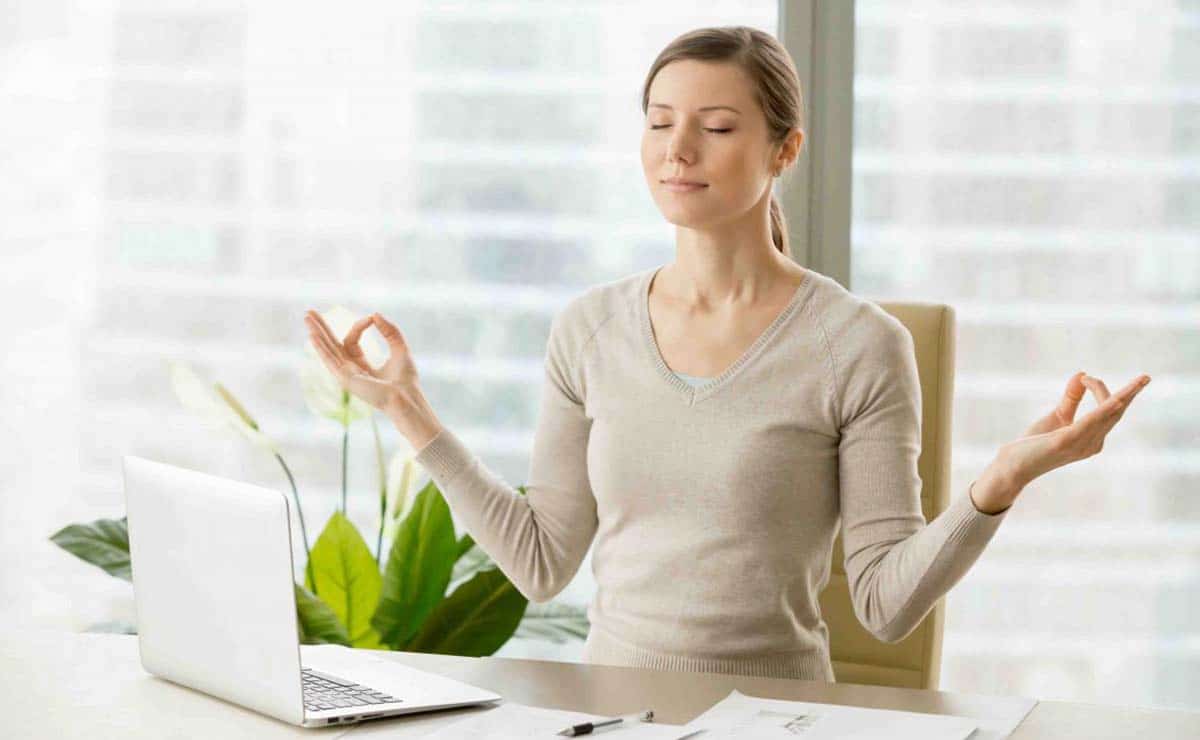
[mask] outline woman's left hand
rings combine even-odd
[[[1055,409],[1033,424],[1022,437],[1001,447],[996,459],[1006,471],[1014,490],[1019,490],[1036,478],[1056,468],[1093,456],[1102,450],[1104,439],[1122,417],[1132,401],[1150,380],[1148,375],[1140,375],[1119,391],[1111,394],[1101,380],[1080,372],[1070,377],[1064,396]],[[1087,388],[1097,399],[1097,407],[1077,420],[1073,418]]]

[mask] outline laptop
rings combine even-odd
[[[332,645],[300,645],[293,577],[294,572],[288,499],[279,491],[129,455],[122,458],[141,664],[149,673],[299,726],[316,727],[500,701],[501,695],[437,674],[412,668],[373,652]]]

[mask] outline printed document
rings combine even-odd
[[[423,740],[503,740],[560,739],[559,731],[569,726],[590,721],[601,721],[611,717],[526,705],[506,701],[494,709],[478,713],[466,720],[449,725],[423,736]],[[602,728],[584,737],[608,740],[680,740],[698,734],[701,724],[686,730],[683,726],[648,722],[627,722],[614,726]],[[629,714],[635,714],[639,709],[631,708]]]
[[[974,719],[942,715],[759,698],[735,691],[684,727],[688,730],[706,728],[696,740],[795,740],[862,740],[881,738],[892,740],[967,740],[978,726]]]

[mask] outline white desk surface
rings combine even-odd
[[[6,738],[223,738],[336,738],[414,738],[485,708],[460,709],[325,729],[295,727],[146,674],[140,666],[135,636],[36,631],[0,635],[0,704],[5,710],[0,735]],[[513,702],[609,715],[621,714],[652,705],[660,721],[683,725],[735,689],[755,696],[984,717],[1006,711],[1006,698],[856,685],[696,673],[682,673],[563,662],[391,653],[396,660],[494,690]],[[1200,738],[1200,712],[1041,701],[1012,734],[1014,740],[1073,738]]]

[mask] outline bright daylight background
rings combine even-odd
[[[0,301],[5,316],[1,366],[0,623],[78,629],[133,617],[131,588],[59,550],[45,538],[66,523],[123,515],[119,456],[128,452],[283,489],[277,462],[235,436],[209,432],[174,399],[164,363],[176,357],[231,388],[279,442],[298,479],[313,529],[332,512],[339,484],[340,427],[304,408],[297,371],[304,357],[302,311],[341,303],[360,313],[379,309],[405,329],[438,414],[513,486],[524,483],[548,324],[558,308],[586,287],[673,260],[673,233],[646,192],[638,159],[640,83],[655,54],[673,37],[696,26],[741,23],[776,33],[775,2],[378,2],[314,9],[296,3],[6,0],[0,11]],[[1128,704],[1200,708],[1200,422],[1200,4],[1193,0],[950,3],[859,0],[857,11],[852,285],[863,296],[950,302],[960,318],[953,495],[960,495],[993,453],[1057,400],[1070,373],[1084,369],[1116,387],[1142,371],[1155,378],[1096,458],[1032,484],[978,564],[949,595],[942,689]],[[352,429],[351,512],[364,531],[375,531],[371,429],[362,421]],[[578,660],[582,645],[513,641],[500,654]],[[593,589],[588,562],[561,600],[586,603]],[[389,452],[403,439],[384,426]]]

